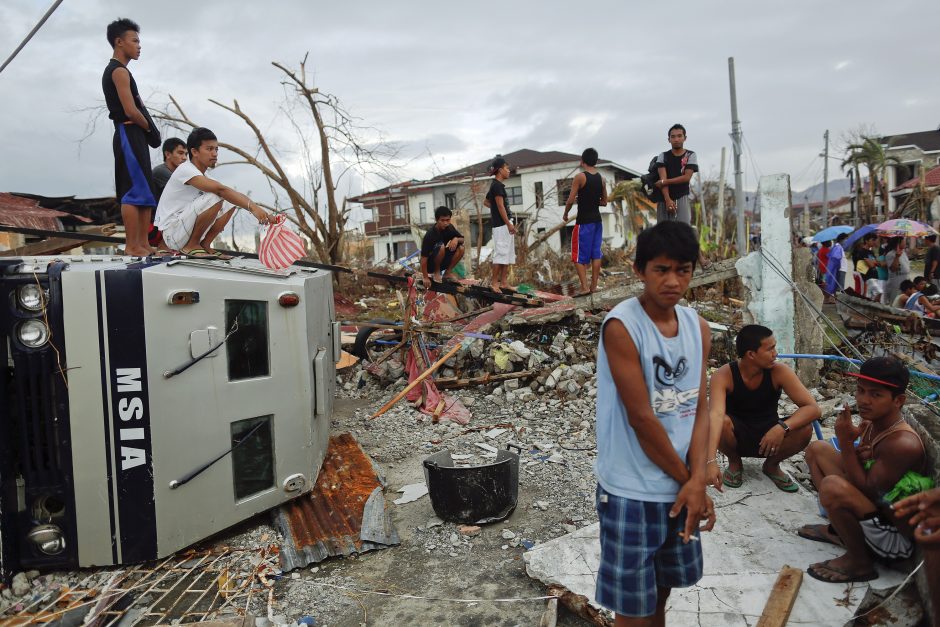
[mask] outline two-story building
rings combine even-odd
[[[482,205],[492,178],[488,171],[492,158],[464,168],[422,181],[412,181],[358,196],[348,200],[361,203],[367,209],[373,209],[374,219],[365,226],[366,236],[374,239],[375,261],[390,261],[416,250],[425,231],[434,223],[434,208],[445,205],[454,211],[454,224],[468,239],[469,244],[476,248],[482,227],[483,245],[487,246],[491,238],[490,211]],[[517,225],[530,243],[560,223],[574,176],[579,172],[580,155],[556,151],[539,151],[524,149],[502,155],[511,166],[511,177],[505,181],[510,208],[516,217]],[[605,245],[615,248],[623,246],[626,240],[628,226],[621,211],[612,203],[601,209]],[[617,182],[639,177],[641,173],[608,160],[600,160],[597,165],[609,192]],[[558,252],[569,247],[573,224],[551,235],[545,244]],[[400,214],[409,216],[407,224],[398,218]]]
[[[940,165],[940,127],[933,130],[886,136],[881,138],[881,142],[885,149],[886,156],[896,158],[898,163],[887,167],[886,184],[887,189],[894,190],[902,186],[909,181],[919,179],[922,173],[931,170]],[[898,195],[892,194],[889,198],[888,212],[893,212],[897,207]]]

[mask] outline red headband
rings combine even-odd
[[[868,376],[858,373],[850,372],[846,372],[845,375],[854,377],[862,379],[879,384],[887,386],[894,388],[900,388],[901,386],[895,383],[891,383],[883,380]]]

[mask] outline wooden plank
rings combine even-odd
[[[757,623],[757,627],[784,627],[787,623],[801,585],[803,576],[803,570],[784,565],[781,570],[768,598],[762,614]]]
[[[379,409],[371,418],[375,419],[383,414],[400,400],[406,396],[410,391],[438,369],[449,359],[456,354],[461,347],[461,343],[457,342],[451,349],[429,368],[419,375],[394,397]]]
[[[0,252],[0,257],[55,255],[80,247],[92,242],[84,242],[74,237],[55,237],[35,242],[10,250]],[[93,229],[86,230],[75,233],[69,233],[70,236],[77,235],[86,235],[90,241],[99,236],[110,236],[114,231],[114,225],[109,224]]]

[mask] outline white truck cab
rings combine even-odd
[[[133,563],[166,556],[307,491],[313,486],[327,447],[340,337],[333,306],[331,273],[294,266],[283,271],[270,271],[254,260],[212,261],[140,261],[128,257],[24,257],[0,261],[0,327],[4,369],[0,386],[0,575],[28,568],[56,569]]]

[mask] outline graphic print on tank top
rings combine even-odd
[[[684,419],[694,415],[699,391],[699,381],[693,381],[685,380],[689,370],[686,357],[680,357],[676,363],[670,364],[665,357],[656,354],[652,359],[654,365],[655,379],[653,394],[651,404],[655,413],[666,413],[673,412],[693,400],[690,406],[683,408],[680,417]]]

